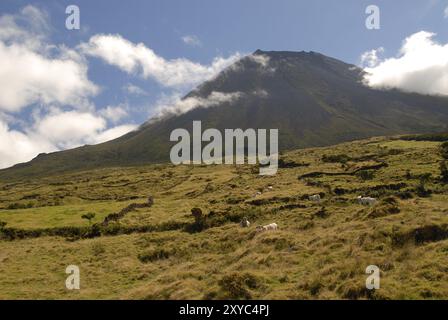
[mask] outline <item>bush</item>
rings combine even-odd
[[[376,207],[375,207],[367,214],[367,218],[373,219],[387,216],[395,214],[397,214],[401,211],[397,203],[393,204],[394,203],[385,203],[381,205]]]
[[[356,173],[356,176],[362,180],[372,180],[374,177],[374,171],[372,170],[361,170]]]
[[[337,155],[325,155],[322,157],[322,161],[324,162],[331,163],[343,163],[343,164],[347,162],[351,159],[350,157],[344,154],[341,154]]]
[[[322,208],[318,210],[315,214],[315,216],[319,217],[320,218],[325,218],[329,216],[329,214],[326,209],[327,208],[323,207]]]
[[[101,229],[99,225],[98,224],[94,224],[94,225],[87,229],[87,231],[81,236],[84,238],[93,238],[101,236]],[[89,221],[90,223],[90,220]]]
[[[349,191],[343,188],[337,187],[332,191],[337,195],[343,195]]]
[[[407,168],[405,177],[408,181],[409,180],[413,179],[413,176],[410,170],[408,169]]]
[[[411,199],[413,198],[413,194],[409,191],[400,191],[402,192],[397,192],[395,195],[399,198],[403,200]]]
[[[29,208],[26,204],[18,203],[12,203],[8,205],[6,209],[11,210],[24,209]]]
[[[409,135],[401,137],[401,141],[402,140],[412,141],[410,140],[418,141],[437,141],[435,142],[443,141],[447,141],[448,139],[448,133],[435,133],[431,134],[425,134],[413,135]]]
[[[232,299],[252,299],[252,295],[249,289],[254,289],[259,286],[258,281],[256,277],[249,273],[239,274],[241,273],[231,273],[233,274],[225,275],[218,283],[224,294],[225,298]]]
[[[448,168],[446,162],[447,161],[442,161],[440,164],[441,177],[441,181],[445,183],[448,183]]]
[[[443,142],[445,143],[441,144],[440,149],[441,156],[445,159],[448,159],[448,142]]]
[[[161,248],[162,249],[155,249],[147,253],[142,254],[138,255],[138,259],[143,263],[154,262],[154,261],[167,259],[174,253],[171,251],[169,251],[165,249]]]
[[[199,232],[205,229],[206,227],[206,218],[203,214],[201,209],[196,207],[191,209],[191,213],[195,220],[191,225],[187,226],[186,230],[191,233],[195,232]]]
[[[419,184],[416,189],[416,192],[419,197],[426,197],[430,196],[432,192],[430,190],[426,189],[426,183],[430,180],[431,176],[431,174],[429,173],[427,173],[420,176],[420,180]]]
[[[89,225],[91,224],[91,220],[96,216],[95,213],[88,213],[81,216],[82,219],[85,219],[89,221]]]

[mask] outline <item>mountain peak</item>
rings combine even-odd
[[[252,55],[264,55],[272,57],[294,57],[313,56],[325,56],[322,54],[317,52],[311,51],[266,51],[259,49],[255,50]]]
[[[149,121],[138,130],[117,139],[99,145],[80,148],[38,157],[31,162],[0,172],[0,179],[15,174],[23,176],[70,170],[109,166],[123,166],[168,161],[172,144],[169,138],[172,131],[178,128],[191,129],[193,121],[201,121],[203,128],[215,128],[222,132],[226,129],[239,128],[244,130],[248,128],[280,129],[279,150],[330,145],[345,141],[384,135],[441,131],[447,131],[448,115],[448,98],[424,96],[394,91],[374,90],[362,84],[362,70],[344,62],[313,51],[264,51],[259,49],[252,54],[236,62],[214,78],[204,83],[186,96],[185,110],[175,115]],[[264,55],[270,59],[262,59]]]

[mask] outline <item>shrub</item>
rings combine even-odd
[[[337,195],[342,195],[348,192],[349,191],[343,188],[337,187],[332,191]]]
[[[416,189],[417,195],[420,197],[426,197],[430,196],[431,192],[430,190],[426,189],[426,183],[430,180],[431,176],[431,174],[429,173],[427,173],[420,176],[420,181]]]
[[[281,168],[288,168],[305,167],[310,166],[310,163],[297,162],[285,160],[281,158],[278,161],[278,167]]]
[[[446,161],[441,161],[440,166],[441,177],[441,181],[445,183],[448,183],[448,170],[447,166]]]
[[[92,220],[96,215],[95,213],[88,213],[81,216],[82,219],[85,219],[89,221],[89,225],[90,225]]]
[[[322,208],[318,210],[315,214],[315,216],[319,217],[320,218],[325,218],[329,216],[329,214],[326,209],[327,208],[323,207]]]
[[[385,203],[381,205],[376,207],[375,207],[367,214],[367,218],[373,219],[376,218],[384,217],[390,215],[396,214],[400,212],[400,209],[397,203],[393,204],[394,203]]]
[[[411,199],[413,198],[413,194],[409,191],[400,191],[402,192],[397,192],[395,195],[399,198],[403,200],[410,199]]]
[[[375,298],[374,297],[375,290],[368,290],[365,285],[361,282],[351,281],[350,282],[342,284],[337,290],[341,295],[344,299],[356,300],[364,298],[371,299]]]
[[[441,144],[440,149],[441,156],[445,159],[448,159],[448,142],[445,142]]]
[[[390,196],[391,197],[387,197],[381,200],[382,204],[398,205],[398,201],[394,197]]]
[[[154,262],[154,261],[168,259],[173,253],[174,252],[161,248],[157,249],[155,249],[147,253],[141,254],[138,255],[138,259],[143,263]]]
[[[18,203],[12,203],[8,205],[6,209],[11,210],[24,209],[29,208],[26,204]]]
[[[351,159],[350,157],[344,154],[341,154],[337,155],[325,155],[322,157],[322,161],[324,162],[331,163],[343,163],[343,164],[347,162]]]
[[[410,140],[418,141],[437,141],[435,142],[442,141],[447,141],[448,139],[448,133],[434,133],[430,134],[426,134],[410,135],[404,136],[399,139],[403,140],[412,141]]]
[[[225,298],[232,299],[252,299],[252,295],[249,289],[254,289],[259,286],[258,281],[256,277],[249,273],[239,274],[241,273],[231,273],[233,274],[225,275],[218,283],[224,294]]]
[[[356,173],[356,176],[362,180],[372,180],[374,177],[374,171],[372,170],[361,170]]]
[[[199,232],[205,229],[206,227],[206,218],[203,214],[201,209],[199,208],[191,208],[191,213],[195,220],[192,224],[187,227],[187,231],[190,232]]]
[[[98,224],[94,224],[94,225],[87,229],[82,236],[84,238],[93,238],[101,236],[101,230],[99,225]],[[90,220],[89,221],[90,223]]]
[[[315,296],[318,295],[318,294],[323,286],[319,279],[315,279],[309,286],[309,290],[311,295]]]

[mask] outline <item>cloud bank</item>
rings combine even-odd
[[[205,108],[216,106],[220,104],[233,102],[242,97],[244,93],[238,92],[227,93],[212,91],[206,98],[198,97],[189,97],[182,99],[179,94],[175,94],[171,96],[160,99],[156,106],[155,111],[157,117],[162,117],[169,114],[174,114],[178,115],[200,107]]]
[[[95,95],[98,91],[98,87],[87,78],[87,66],[81,57],[75,52],[67,48],[47,45],[44,41],[46,37],[45,33],[36,34],[36,30],[45,31],[49,28],[46,23],[46,15],[34,7],[28,5],[17,15],[4,15],[0,17],[0,85],[2,92],[0,96],[0,110],[16,112],[33,103],[69,105],[77,106],[86,104],[89,97]]]
[[[129,124],[119,125],[111,128],[107,128],[107,122],[104,117],[87,112],[73,111],[64,112],[58,111],[48,114],[41,118],[36,120],[33,125],[22,132],[18,130],[11,129],[3,119],[0,119],[0,168],[5,168],[21,162],[32,160],[37,154],[57,151],[76,147],[87,144],[95,144],[114,139],[136,129],[136,125]]]
[[[84,43],[80,45],[80,49],[84,54],[102,59],[108,64],[113,65],[130,74],[135,74],[145,79],[151,78],[160,84],[165,87],[182,88],[194,86],[213,77],[222,70],[242,57],[242,54],[237,53],[226,58],[220,57],[215,58],[210,65],[203,65],[183,58],[167,60],[159,56],[151,49],[147,47],[142,43],[135,44],[125,39],[119,35],[101,34],[91,37],[88,43]]]
[[[392,58],[384,59],[379,59],[376,54],[379,53],[374,50],[363,55],[368,62],[369,66],[365,68],[366,74],[364,78],[364,82],[371,87],[383,89],[395,88],[410,92],[415,92],[423,94],[435,94],[448,95],[448,44],[443,44],[439,43],[434,40],[435,34],[425,31],[421,31],[412,35],[405,39],[397,56]]]
[[[135,129],[136,125],[124,124],[108,128],[108,123],[114,124],[128,115],[123,106],[109,106],[98,112],[90,99],[99,93],[99,87],[88,79],[88,68],[86,59],[75,51],[64,46],[52,44],[49,40],[48,34],[51,29],[47,13],[32,6],[26,6],[16,14],[5,14],[0,17],[0,168],[8,167],[20,162],[29,161],[39,153],[56,151],[88,144],[98,143],[117,137]],[[32,108],[30,120],[21,118],[22,111],[27,108]]]

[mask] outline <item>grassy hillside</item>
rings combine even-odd
[[[440,180],[440,142],[373,138],[325,148],[304,149],[288,152],[281,156],[282,166],[276,176],[258,176],[258,168],[247,166],[190,166],[154,165],[123,168],[108,168],[31,180],[10,180],[0,184],[0,220],[7,224],[0,230],[0,298],[48,298],[217,299],[221,298],[308,299],[340,298],[353,299],[419,299],[448,298],[448,185]],[[81,268],[81,291],[68,291],[65,287],[65,268],[73,263]],[[365,267],[374,264],[381,268],[381,288],[373,292],[365,289]],[[117,220],[102,225],[104,218],[134,203],[146,204],[151,195],[155,204],[135,208]],[[359,194],[380,199],[375,207],[360,206],[355,199]],[[279,230],[257,234],[254,227],[273,222],[279,224]],[[190,212],[193,207],[201,208],[206,219],[196,224]],[[324,200],[320,204],[308,201],[307,196],[320,193]],[[245,216],[251,223],[250,228],[241,228],[238,223]],[[91,223],[80,217],[89,212],[96,213]]]

